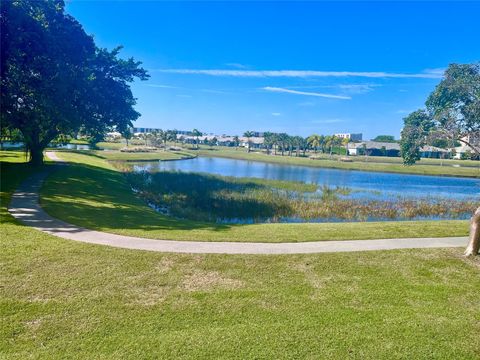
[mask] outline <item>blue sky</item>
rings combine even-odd
[[[366,139],[381,134],[399,135],[403,117],[409,112],[422,106],[428,94],[440,80],[441,69],[453,62],[467,63],[480,60],[479,2],[372,2],[368,3],[356,2],[217,2],[201,3],[146,1],[72,1],[67,3],[67,11],[82,23],[87,33],[94,35],[98,46],[110,48],[119,45],[124,45],[123,56],[132,56],[141,61],[151,76],[150,81],[134,83],[133,90],[138,100],[137,110],[142,113],[135,126],[188,129],[196,128],[209,133],[241,134],[246,130],[268,130],[306,136],[313,133],[329,134],[337,132],[363,132]]]

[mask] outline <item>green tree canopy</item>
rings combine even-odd
[[[396,142],[395,137],[392,135],[379,135],[372,139],[372,141],[383,142],[388,142],[392,143]]]
[[[475,64],[452,64],[448,67],[442,80],[428,98],[426,102],[426,109],[415,111],[404,119],[404,125],[401,142],[402,155],[405,164],[410,165],[419,159],[419,150],[421,146],[430,143],[438,143],[439,139],[443,139],[452,144],[459,142],[471,147],[472,151],[480,154],[479,145],[469,139],[478,138],[480,134],[480,64]]]
[[[136,103],[128,84],[136,78],[146,80],[148,75],[134,59],[123,60],[118,57],[121,46],[110,51],[97,48],[91,36],[87,35],[80,24],[72,17],[65,13],[64,2],[60,0],[49,1],[15,0],[2,2],[1,13],[1,124],[21,131],[32,163],[38,164],[43,162],[43,149],[58,135],[76,133],[79,129],[92,136],[103,135],[107,130],[114,129],[123,133],[140,114],[132,108]]]
[[[445,72],[444,77],[427,99],[426,104],[426,110],[418,110],[412,113],[403,120],[405,124],[402,131],[401,150],[404,163],[408,165],[413,164],[420,159],[419,148],[425,144],[444,139],[452,143],[459,142],[469,146],[475,154],[480,155],[480,147],[478,141],[480,137],[480,63],[474,64],[451,64]],[[480,206],[472,217],[471,222],[469,243],[465,252],[467,256],[478,254],[480,249]]]

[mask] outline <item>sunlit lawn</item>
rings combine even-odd
[[[19,225],[4,211],[11,192],[32,170],[22,164],[2,164],[2,185],[0,274],[1,296],[0,358],[10,359],[41,358],[103,358],[107,359],[198,358],[270,358],[475,359],[480,356],[480,296],[480,262],[461,258],[462,249],[415,250],[290,256],[179,255],[117,249],[62,240]],[[69,180],[74,188],[78,173],[72,172]],[[91,183],[91,192],[106,190]]]
[[[468,232],[468,222],[463,220],[441,221],[425,221],[346,223],[266,224],[240,225],[231,225],[182,220],[164,216],[151,209],[133,194],[123,174],[117,171],[106,161],[97,157],[74,153],[60,152],[59,156],[72,162],[70,166],[62,167],[48,178],[42,190],[42,206],[52,215],[75,224],[104,231],[128,235],[160,239],[213,241],[280,242],[290,242],[324,240],[397,238],[402,237],[423,237],[466,236]]]

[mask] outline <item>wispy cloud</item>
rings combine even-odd
[[[152,69],[152,71],[175,74],[190,74],[216,76],[241,77],[280,77],[299,78],[322,77],[354,77],[377,78],[430,78],[434,79],[441,78],[442,74],[438,69],[430,70],[420,73],[401,73],[379,72],[363,72],[341,71],[327,71],[305,70],[249,70],[207,69]]]
[[[424,72],[425,73],[439,75],[437,76],[442,77],[446,70],[446,68],[433,68],[431,69],[425,69]]]
[[[229,67],[232,67],[238,69],[245,69],[249,68],[245,65],[240,63],[226,63],[225,65]]]
[[[277,116],[281,116],[281,113],[277,112],[273,112],[272,114],[271,112],[271,115],[277,117]]]
[[[354,94],[362,94],[367,93],[373,91],[375,87],[378,87],[382,85],[374,84],[341,84],[337,86],[346,92]]]
[[[176,97],[185,98],[192,98],[192,97],[191,95],[183,94],[177,94]]]
[[[368,83],[366,84],[346,84],[324,85],[314,85],[296,86],[292,86],[289,88],[300,89],[326,89],[324,88],[333,89],[338,89],[346,93],[355,94],[361,94],[369,92],[374,90],[374,88],[383,86],[379,84],[372,84]]]
[[[269,92],[286,93],[299,95],[310,96],[329,98],[336,99],[340,99],[347,100],[352,98],[348,96],[338,95],[329,94],[314,92],[307,92],[288,89],[284,88],[274,87],[263,87],[262,90],[269,91]]]

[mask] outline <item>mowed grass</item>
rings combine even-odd
[[[240,148],[236,150],[224,147],[216,147],[211,149],[203,148],[196,152],[202,156],[210,156],[282,164],[329,168],[349,170],[354,170],[380,172],[405,173],[423,175],[457,176],[464,177],[480,177],[480,162],[468,161],[464,162],[455,160],[443,160],[423,159],[417,164],[410,166],[404,166],[401,162],[401,158],[390,158],[374,157],[370,158],[366,162],[363,156],[353,157],[349,157],[353,162],[340,162],[338,157],[330,159],[328,155],[317,154],[318,159],[311,159],[307,157],[283,156],[268,155],[262,152],[246,152],[245,149]],[[466,166],[454,167],[453,165],[465,164]]]
[[[293,242],[327,240],[421,237],[467,236],[468,232],[468,221],[459,220],[443,221],[423,221],[348,223],[265,224],[237,225],[217,224],[206,222],[182,220],[162,215],[149,208],[145,203],[133,194],[123,174],[115,170],[113,166],[101,158],[75,153],[62,152],[57,155],[69,161],[70,165],[59,169],[48,178],[41,191],[41,203],[45,210],[53,216],[74,224],[93,229],[119,234],[158,239],[210,241],[275,242]]]
[[[143,152],[131,153],[112,150],[106,150],[104,151],[94,151],[93,153],[98,156],[104,159],[112,161],[151,161],[160,160],[164,161],[169,160],[177,160],[196,157],[194,155],[187,152],[171,151],[163,151],[161,150],[153,152]]]
[[[91,358],[114,359],[188,359],[211,358],[238,359],[324,358],[335,359],[478,359],[480,355],[480,296],[480,261],[462,258],[462,249],[436,249],[284,256],[180,255],[118,249],[63,240],[18,224],[4,209],[12,192],[24,178],[36,170],[20,163],[1,163],[0,282],[1,286],[0,309],[0,359],[80,359]]]

